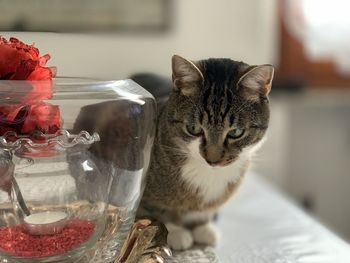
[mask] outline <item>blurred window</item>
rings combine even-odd
[[[286,25],[292,34],[300,40],[304,46],[305,50],[305,55],[312,60],[326,59],[329,58],[335,62],[336,70],[341,74],[350,74],[350,60],[348,59],[350,55],[350,17],[349,13],[350,7],[350,0],[286,0],[285,11],[285,19]]]

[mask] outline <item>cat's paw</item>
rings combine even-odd
[[[207,224],[200,225],[193,229],[193,237],[195,242],[199,244],[209,245],[210,246],[214,246],[218,243],[219,237],[219,232],[217,228],[211,223],[207,223]]]
[[[168,232],[167,242],[170,247],[175,250],[185,250],[190,248],[193,244],[193,240],[192,233],[188,230],[180,226],[179,226],[172,224],[166,224],[166,225]]]

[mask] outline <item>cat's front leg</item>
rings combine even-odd
[[[194,241],[193,238],[191,231],[179,225],[176,225],[172,223],[165,223],[166,227],[168,231],[168,235],[167,240],[168,244],[172,249],[179,250],[184,250],[188,249],[192,246]]]
[[[204,245],[215,246],[218,242],[220,234],[219,229],[215,226],[214,221],[217,214],[217,210],[203,210],[201,211],[195,211],[182,215],[182,220],[183,225],[189,226],[191,230],[194,243]]]
[[[218,242],[220,234],[219,231],[213,222],[209,221],[208,222],[197,226],[192,230],[194,242],[199,244],[212,246],[216,246]]]

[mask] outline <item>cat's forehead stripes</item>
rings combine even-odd
[[[205,77],[204,80],[202,92],[202,104],[204,107],[205,115],[207,116],[208,124],[213,125],[224,125],[226,117],[229,117],[229,122],[231,126],[233,122],[233,117],[227,116],[232,108],[232,106],[234,95],[234,90],[236,86],[236,81],[238,81],[239,74],[239,70],[241,62],[237,62],[229,59],[210,59],[205,61],[200,62],[200,67],[203,72]]]
[[[233,103],[233,93],[231,89],[227,86],[225,88],[225,96],[226,100],[225,107],[224,111],[222,115],[223,118],[226,118],[227,115],[230,111],[232,107]]]
[[[202,103],[205,115],[207,116],[208,124],[214,125],[218,125],[223,123],[226,118],[232,107],[231,99],[232,95],[231,91],[227,87],[227,85],[222,86],[217,84],[218,83],[214,83],[204,91],[202,99]]]
[[[213,113],[211,105],[213,104],[213,97],[214,99],[213,92],[213,87],[204,87],[202,98],[202,103],[204,111],[204,113],[206,116],[207,121],[208,123],[212,123],[213,121]]]

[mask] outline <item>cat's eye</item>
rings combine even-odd
[[[236,128],[237,129],[233,129],[228,132],[227,137],[231,139],[236,139],[240,138],[244,135],[245,131],[246,130],[242,129]]]
[[[190,125],[186,125],[187,132],[192,135],[195,136],[199,136],[203,134],[203,129],[198,125],[194,125],[188,124]]]

